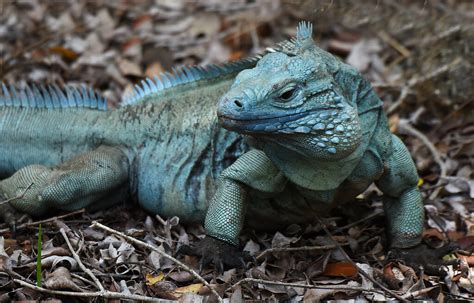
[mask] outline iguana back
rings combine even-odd
[[[17,90],[12,86],[8,87],[4,84],[2,88],[3,94],[0,98],[0,176],[5,177],[28,165],[35,164],[41,164],[51,166],[66,161],[78,154],[91,150],[97,146],[97,139],[102,131],[100,123],[107,114],[106,109],[107,105],[106,101],[96,94],[84,88],[80,90],[69,88],[63,91],[56,87],[36,87]]]
[[[219,66],[188,68],[174,74],[164,74],[161,79],[147,80],[138,85],[134,94],[126,98],[123,106],[112,110],[106,110],[106,102],[90,90],[27,87],[21,90],[3,85],[3,93],[0,99],[0,176],[6,177],[29,165],[40,165],[53,167],[96,149],[100,146],[111,146],[119,149],[126,156],[129,176],[129,190],[146,209],[165,215],[179,215],[185,220],[202,220],[210,197],[214,191],[215,179],[225,167],[231,164],[246,148],[241,137],[218,127],[215,113],[217,100],[227,91],[237,72],[255,64],[256,59],[250,59]]]

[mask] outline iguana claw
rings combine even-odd
[[[412,267],[417,271],[422,265],[424,271],[428,274],[432,275],[445,276],[447,273],[444,266],[451,265],[456,265],[458,260],[450,261],[445,261],[441,258],[447,254],[457,249],[458,245],[454,243],[449,243],[440,248],[432,248],[425,244],[420,244],[414,247],[408,248],[392,248],[388,255],[387,261],[400,260],[404,261],[408,265]]]
[[[16,232],[16,224],[21,215],[8,203],[3,203],[5,204],[0,205],[0,220],[8,225],[13,234]],[[1,196],[0,194],[0,201],[3,201]]]
[[[192,246],[184,245],[178,250],[178,254],[183,254],[201,257],[199,268],[200,271],[211,263],[214,265],[216,271],[220,273],[224,272],[224,267],[237,268],[246,268],[246,261],[250,261],[253,259],[247,252],[239,250],[237,246],[234,246],[223,241],[209,236],[206,236],[203,240],[199,241],[196,245]]]

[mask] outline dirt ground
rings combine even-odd
[[[196,257],[178,255],[176,251],[183,244],[194,244],[205,235],[203,226],[180,225],[179,218],[163,218],[144,212],[133,202],[98,212],[80,211],[20,222],[14,235],[4,223],[0,227],[0,298],[2,302],[52,300],[66,302],[108,300],[207,302],[218,301],[209,286],[228,302],[254,302],[262,300],[280,302],[317,302],[323,300],[387,301],[391,298],[440,302],[472,302],[474,298],[474,164],[474,1],[366,1],[178,0],[141,1],[137,0],[97,1],[76,0],[22,1],[2,0],[0,4],[0,81],[21,87],[28,83],[89,85],[102,94],[112,107],[121,105],[121,97],[143,79],[154,76],[175,66],[220,63],[256,54],[295,34],[297,22],[304,20],[314,23],[314,38],[318,45],[360,70],[382,98],[392,131],[401,137],[409,149],[418,169],[426,214],[424,241],[433,252],[449,242],[456,243],[459,249],[444,256],[446,276],[432,275],[398,262],[387,262],[387,240],[385,235],[381,193],[372,186],[355,201],[324,218],[324,228],[316,221],[308,226],[292,225],[286,229],[268,233],[245,230],[241,237],[242,247],[256,258],[244,268],[231,268],[219,274],[211,265],[199,270],[199,261]],[[93,220],[126,234],[119,235],[113,231],[91,226]],[[41,247],[41,271],[36,260]],[[164,253],[184,263],[184,267],[167,257]],[[189,272],[190,268],[198,271],[199,278]],[[40,273],[41,287],[35,287]]]

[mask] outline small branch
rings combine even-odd
[[[347,254],[342,247],[333,237],[322,221],[319,216],[315,215],[315,217],[318,222],[321,226],[321,227],[330,238],[333,243],[334,243],[345,258],[345,259],[351,263],[353,267],[357,269],[359,275],[360,275],[366,278],[389,294],[393,297],[403,302],[407,302],[409,301],[405,299],[400,296],[391,290],[387,288],[364,271],[360,269],[357,265]]]
[[[422,77],[414,77],[409,80],[408,83],[402,86],[399,98],[389,107],[387,111],[387,115],[391,115],[402,105],[409,93],[411,93],[412,89],[416,86],[431,79],[439,76],[447,72],[452,68],[461,63],[461,59],[456,57],[452,62],[445,64],[426,75]]]
[[[434,160],[440,168],[440,176],[436,185],[436,186],[440,184],[442,180],[446,178],[447,174],[447,168],[439,153],[436,148],[430,140],[422,133],[410,125],[408,121],[404,119],[399,121],[399,126],[401,131],[406,133],[418,139],[427,147],[431,154]],[[432,193],[429,198],[433,200],[436,198],[438,194],[442,187],[437,187]]]
[[[270,281],[261,279],[249,278],[244,278],[231,286],[228,290],[231,290],[240,285],[247,282],[254,283],[258,283],[270,285],[274,285],[292,287],[298,288],[315,289],[342,290],[357,291],[373,293],[373,292],[378,293],[385,295],[386,294],[382,291],[374,289],[369,289],[361,287],[357,287],[336,285],[329,286],[325,285],[314,285],[306,284],[290,283],[274,281]]]
[[[91,227],[96,227],[126,239],[127,241],[143,247],[154,251],[164,257],[172,261],[190,273],[197,279],[210,289],[210,290],[217,298],[220,302],[224,302],[222,298],[209,283],[196,272],[185,264],[168,254],[160,250],[154,246],[129,236],[95,221],[93,221]]]
[[[85,283],[86,283],[94,287],[96,287],[96,284],[94,282],[87,279],[79,275],[74,273],[70,273],[71,275],[71,277],[75,278],[84,282]]]
[[[82,270],[84,272],[92,279],[97,286],[100,291],[104,293],[105,290],[102,284],[92,272],[92,271],[85,267],[80,258],[72,246],[68,237],[66,233],[63,228],[62,229],[61,227],[60,232],[65,240],[66,243],[75,260],[76,260],[79,266]]]
[[[401,105],[405,100],[408,95],[409,92],[411,91],[409,86],[403,86],[401,90],[400,94],[397,100],[393,103],[390,106],[387,110],[387,115],[389,116],[395,112]]]
[[[458,57],[452,61],[437,68],[423,77],[415,77],[409,80],[408,85],[411,89],[412,88],[421,83],[425,82],[429,80],[437,77],[447,72],[454,67],[462,62],[462,59]]]
[[[427,288],[426,288],[416,291],[407,293],[403,295],[402,294],[402,298],[409,300],[415,299],[415,298],[426,294],[432,290],[439,287],[440,286],[435,286]]]
[[[321,246],[311,246],[291,247],[285,247],[281,248],[279,247],[266,249],[256,257],[257,260],[261,259],[264,256],[269,253],[276,252],[287,252],[302,251],[323,250],[328,250],[336,248],[336,246],[334,245],[325,245]]]
[[[167,224],[166,220],[165,220],[158,214],[156,214],[155,217],[160,223],[162,225],[163,225],[165,228]]]
[[[383,214],[383,211],[375,211],[375,212],[365,217],[351,223],[336,229],[334,232],[336,233],[341,232],[346,229],[348,229],[359,224],[360,223],[365,222],[382,214]]]
[[[102,291],[94,292],[81,292],[65,291],[51,290],[36,286],[18,279],[13,279],[14,282],[20,285],[43,293],[47,293],[51,295],[66,296],[78,297],[95,298],[99,297],[109,299],[116,299],[138,301],[155,302],[164,303],[168,303],[173,301],[168,300],[138,295],[120,293],[116,292],[107,291],[101,292]]]
[[[18,226],[16,226],[16,230],[18,230],[30,227],[35,227],[41,224],[49,223],[59,219],[61,219],[79,214],[83,213],[86,209],[81,209],[62,215],[53,217],[46,219],[33,222],[25,223]],[[10,231],[10,228],[6,228],[4,229],[0,229],[0,233],[4,233]]]
[[[19,199],[22,199],[30,188],[32,187],[34,183],[32,183],[25,188],[23,192],[19,195],[3,201],[1,203],[0,201],[0,206],[4,204],[6,204]]]
[[[392,47],[399,52],[402,56],[407,57],[409,57],[411,54],[410,50],[409,50],[395,39],[390,36],[389,34],[384,31],[381,31],[377,33],[380,38],[386,42]]]
[[[155,216],[158,221],[163,225],[165,235],[166,243],[171,247],[173,247],[173,243],[171,235],[171,227],[169,221],[170,220],[165,220],[158,214],[155,215]]]

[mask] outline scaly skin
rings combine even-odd
[[[88,206],[96,207],[106,199],[118,202],[125,197],[123,190],[138,199],[140,205],[149,211],[167,216],[179,216],[185,221],[203,221],[210,200],[214,191],[214,179],[242,153],[246,146],[241,137],[219,127],[215,113],[216,101],[228,89],[236,73],[232,73],[213,78],[175,86],[156,93],[151,93],[137,102],[115,109],[106,111],[86,108],[59,108],[55,109],[6,106],[0,106],[0,174],[8,178],[0,182],[0,192],[5,199],[17,196],[32,183],[24,198],[13,201],[11,205],[19,211],[34,215],[43,215],[53,208],[70,210]]]
[[[134,196],[145,209],[166,216],[179,216],[185,221],[203,221],[206,213],[205,226],[208,235],[231,244],[237,244],[239,234],[245,221],[255,228],[274,228],[285,225],[313,221],[315,212],[324,212],[343,202],[349,202],[374,181],[385,194],[388,225],[393,247],[410,247],[419,243],[423,225],[423,209],[420,194],[416,186],[418,177],[413,163],[403,143],[389,131],[380,100],[369,85],[357,71],[315,46],[312,40],[310,27],[303,23],[298,29],[297,40],[287,44],[278,52],[265,55],[254,68],[243,71],[233,80],[238,71],[255,66],[251,61],[230,70],[208,68],[205,79],[197,80],[197,69],[170,78],[165,76],[161,82],[147,82],[138,87],[129,105],[110,111],[83,108],[77,98],[61,98],[60,93],[33,94],[28,105],[9,96],[4,88],[3,106],[0,98],[0,173],[10,177],[0,182],[0,194],[7,198],[16,196],[33,183],[24,198],[11,202],[12,207],[31,214],[43,214],[52,208],[71,209],[96,205],[98,201],[112,202],[120,199],[125,191]],[[69,104],[53,109],[31,104],[32,99],[36,104],[41,96],[49,101],[59,99]]]
[[[205,224],[208,235],[233,244],[237,243],[246,212],[250,220],[257,222],[281,221],[284,225],[311,219],[313,211],[323,211],[331,208],[337,203],[350,201],[374,182],[385,194],[385,208],[392,247],[411,247],[420,243],[424,217],[421,195],[417,187],[418,176],[413,162],[404,144],[388,130],[386,118],[382,111],[382,103],[369,84],[356,70],[315,46],[311,36],[312,27],[302,22],[298,29],[297,38],[293,46],[284,51],[266,55],[260,60],[255,68],[242,71],[237,77],[231,88],[220,100],[217,112],[221,125],[225,128],[254,138],[254,149],[243,155],[222,173],[219,187],[210,205]]]

